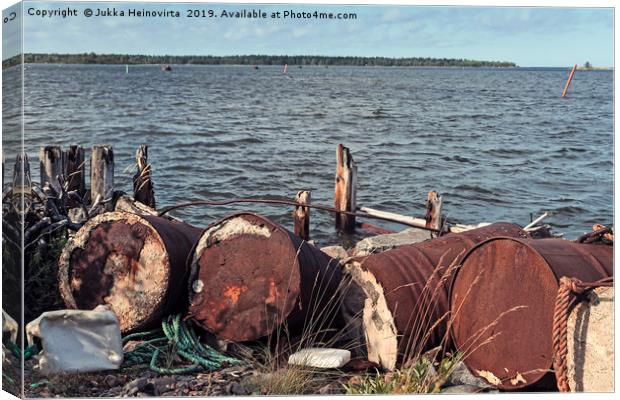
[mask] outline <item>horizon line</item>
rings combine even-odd
[[[442,60],[456,60],[491,63],[507,63],[514,64],[514,66],[503,68],[572,68],[574,64],[566,66],[521,66],[512,61],[504,61],[498,60],[465,58],[445,57],[413,56],[407,56],[403,57],[374,55],[365,56],[345,55],[298,54],[229,54],[225,55],[203,54],[185,54],[181,55],[167,54],[122,53],[107,53],[85,52],[62,53],[54,52],[30,52],[26,53],[21,53],[2,59],[3,64],[6,61],[17,57],[31,55],[44,55],[69,56],[84,55],[107,56],[127,56],[150,57],[211,57],[215,58],[236,57],[310,57],[333,58],[360,58],[377,59],[398,60],[419,59]],[[600,66],[592,65],[592,70],[602,69],[613,70],[615,66]],[[441,67],[439,66],[401,66],[404,67]],[[585,63],[580,65],[577,63],[577,69],[584,69]],[[155,65],[153,64],[140,64],[143,65]],[[90,63],[93,64],[103,64],[101,63]],[[71,63],[75,65],[80,63]],[[201,64],[205,66],[210,64]],[[237,64],[228,64],[232,66]]]

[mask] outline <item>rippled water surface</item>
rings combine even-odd
[[[130,66],[128,75],[122,66],[27,65],[25,71],[25,144],[32,162],[37,160],[37,147],[47,144],[110,144],[115,147],[117,187],[130,192],[132,172],[123,172],[140,144],[148,144],[158,207],[192,199],[247,197],[292,198],[298,189],[311,188],[313,202],[333,204],[335,148],[339,142],[349,147],[358,166],[358,204],[415,216],[424,215],[426,192],[436,190],[444,196],[444,208],[450,219],[466,223],[505,220],[527,224],[531,213],[554,212],[548,222],[570,239],[588,230],[593,222],[612,223],[613,211],[613,75],[611,71],[577,72],[566,100],[560,97],[569,70],[555,69],[485,69],[308,67],[290,69],[287,77],[279,67],[217,66],[173,66],[172,73],[163,73],[158,66]],[[201,227],[235,210],[252,210],[270,216],[286,226],[291,226],[290,208],[240,205],[227,208],[193,208],[175,214]],[[313,212],[311,232],[321,245],[338,241],[331,215]],[[19,70],[15,68],[3,72],[5,81]],[[13,113],[5,107],[5,122]]]

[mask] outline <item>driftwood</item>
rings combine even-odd
[[[309,227],[310,219],[310,209],[307,207],[299,206],[295,206],[295,209],[293,213],[294,221],[294,234],[300,237],[305,240],[309,240],[310,236],[310,231]],[[311,204],[311,191],[299,191],[296,196],[295,201],[299,203],[306,204]]]
[[[350,153],[349,149],[341,144],[337,145],[336,157],[337,161],[335,183],[335,196],[334,205],[337,210],[355,212],[356,208],[356,194],[357,172],[357,167]],[[335,214],[335,225],[338,230],[344,232],[355,232],[355,215]]]

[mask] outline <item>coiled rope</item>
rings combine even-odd
[[[570,278],[565,276],[561,278],[555,305],[553,323],[553,352],[554,350],[553,365],[558,388],[562,392],[570,392],[567,374],[568,370],[566,357],[568,348],[567,339],[567,331],[569,312],[577,299],[570,300],[570,293],[581,294],[594,288],[603,286],[608,287],[613,285],[613,277],[603,279],[593,282],[584,282],[576,278]]]
[[[23,355],[19,346],[15,343],[11,341],[8,341],[6,346],[16,358],[21,359],[22,354],[25,361],[31,358],[31,357],[39,352],[38,346],[36,345],[28,346],[24,348]]]
[[[241,360],[224,355],[211,347],[200,342],[193,328],[186,322],[181,320],[181,314],[163,318],[161,328],[146,332],[136,333],[128,335],[123,338],[123,345],[132,340],[150,338],[140,343],[130,351],[125,353],[123,366],[128,366],[148,363],[151,370],[161,374],[181,374],[193,372],[201,368],[211,371],[220,369],[227,365],[235,365],[240,364]],[[175,354],[192,363],[191,365],[182,367],[160,366],[160,359],[163,354]]]

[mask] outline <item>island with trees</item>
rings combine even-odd
[[[577,70],[584,71],[606,71],[613,70],[613,67],[602,67],[594,66],[588,61],[586,61],[583,65],[583,66],[578,67]]]
[[[212,65],[282,65],[286,64],[304,66],[387,66],[412,67],[517,67],[516,63],[505,61],[485,61],[464,59],[417,57],[396,58],[384,57],[327,56],[309,55],[241,55],[223,56],[201,55],[176,56],[166,55],[135,55],[113,54],[98,54],[92,53],[66,54],[52,54],[28,53],[24,55],[24,63],[69,64],[175,64]],[[3,61],[3,68],[19,64],[22,56],[18,55]]]

